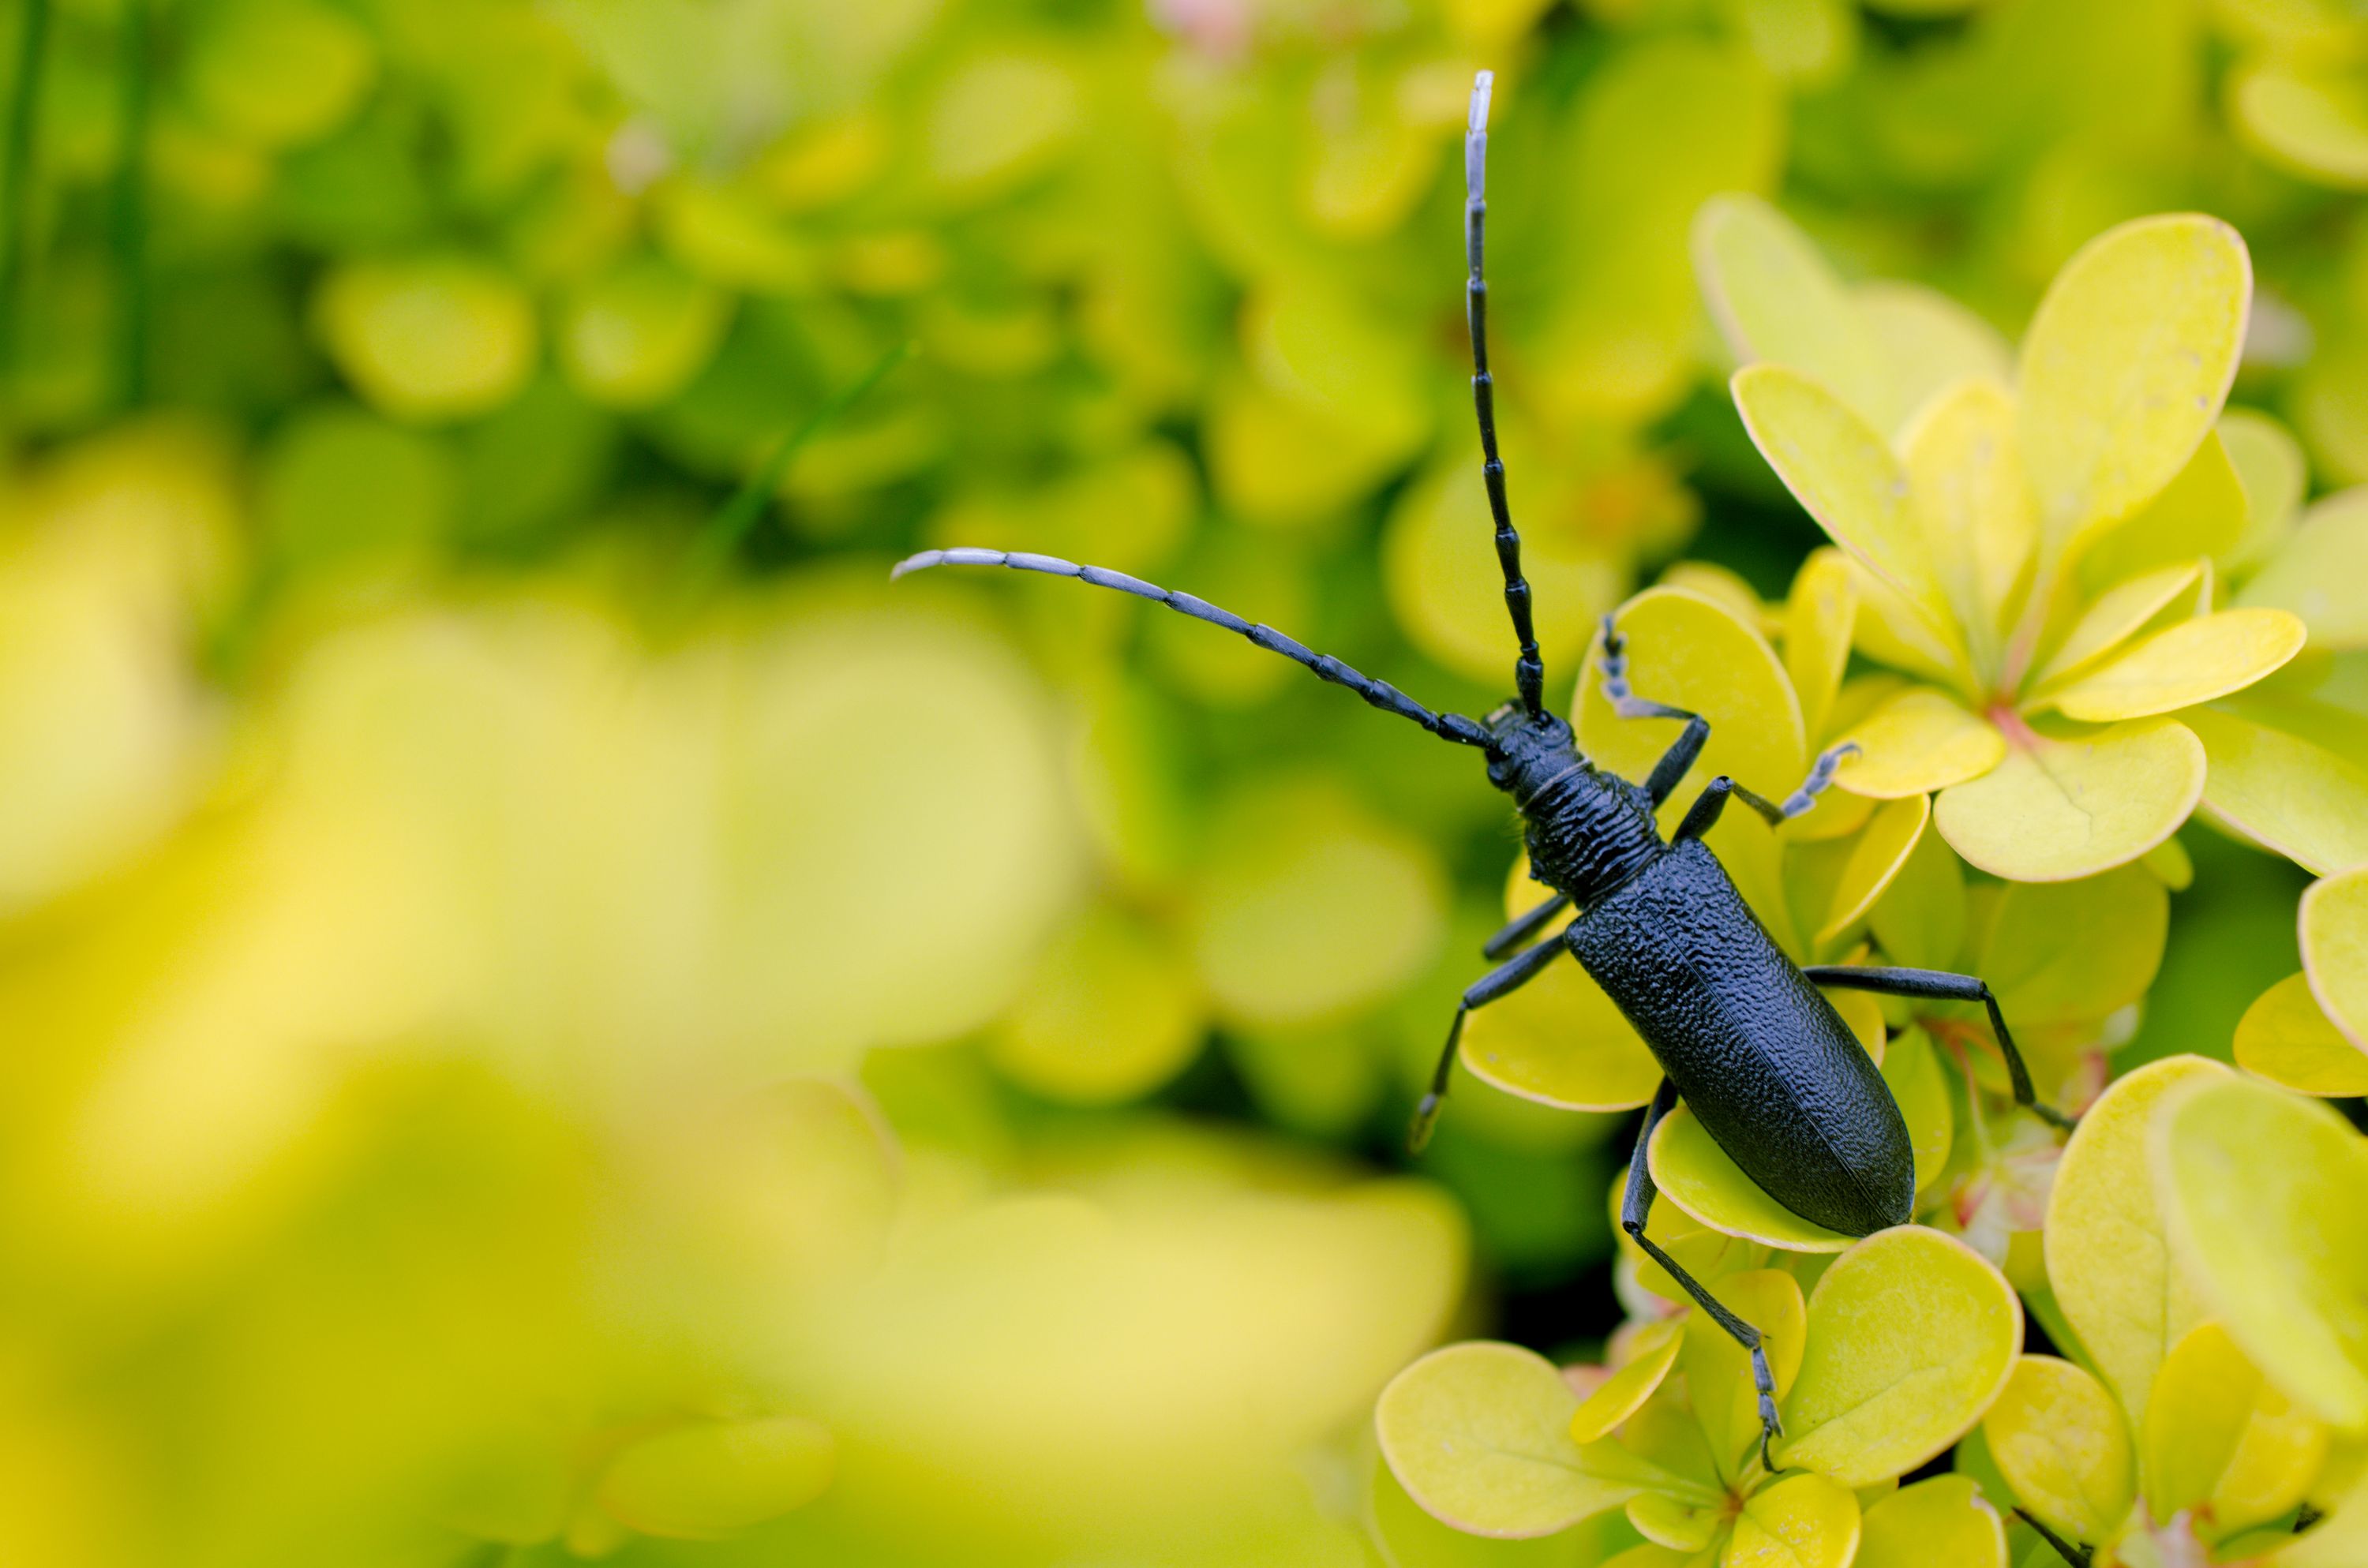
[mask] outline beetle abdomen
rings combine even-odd
[[[1571,924],[1566,937],[1574,953],[1643,1036],[1692,1113],[1746,1175],[1793,1212],[1836,1232],[1861,1236],[1911,1219],[1915,1187],[1913,1153],[1903,1118],[1874,1063],[1826,998],[1773,942],[1707,846],[1690,839],[1677,845],[1632,881]]]

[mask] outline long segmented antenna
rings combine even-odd
[[[1491,71],[1477,74],[1471,98],[1465,146],[1466,197],[1465,229],[1469,264],[1467,313],[1474,364],[1473,392],[1484,458],[1484,474],[1495,530],[1495,543],[1504,578],[1505,599],[1520,645],[1515,675],[1520,701],[1532,718],[1542,713],[1543,668],[1532,624],[1531,591],[1521,572],[1520,539],[1511,519],[1496,431],[1492,378],[1486,352],[1486,285],[1484,273],[1485,199],[1486,126],[1493,80]]]
[[[995,565],[1070,578],[1152,600],[1180,613],[1237,633],[1257,646],[1281,654],[1307,668],[1323,680],[1349,689],[1374,708],[1410,720],[1444,739],[1485,748],[1487,733],[1475,722],[1460,714],[1435,714],[1386,683],[1367,676],[1330,655],[1322,655],[1267,626],[1252,622],[1189,594],[1167,589],[1121,573],[1041,554],[959,547],[922,551],[895,565],[891,579],[940,565]]]

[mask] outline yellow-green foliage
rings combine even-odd
[[[0,11],[0,1562],[76,1568],[618,1562],[1484,1568],[2003,1568],[2055,1560],[2031,1520],[2111,1566],[2368,1563],[2368,19],[2332,0],[13,0]],[[1785,1429],[1763,1460],[1746,1358],[1617,1226],[1629,1131],[1660,1076],[1642,1040],[1575,963],[1472,1017],[1441,1134],[1419,1166],[1395,1151],[1482,937],[1540,895],[1474,762],[1181,617],[1044,579],[885,581],[899,554],[958,543],[1060,553],[1189,588],[1460,711],[1501,700],[1512,657],[1467,401],[1458,137],[1474,69],[1497,71],[1488,224],[1498,410],[1554,703],[1599,764],[1641,778],[1677,726],[1614,717],[1594,660],[1610,613],[1639,692],[1713,721],[1669,822],[1715,774],[1782,796],[1828,746],[1859,744],[1816,810],[1777,830],[1731,811],[1711,840],[1773,939],[1801,963],[1910,964],[1986,976],[2070,1136],[2018,1109],[1978,1007],[1834,996],[1901,1105],[1916,1155],[1916,1223],[1864,1239],[1823,1233],[1770,1200],[1682,1109],[1654,1138],[1651,1238],[1766,1333]]]

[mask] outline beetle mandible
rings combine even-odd
[[[1037,554],[964,547],[923,551],[896,565],[894,575],[944,564],[1008,566],[1127,592],[1235,632],[1444,739],[1481,750],[1491,784],[1510,795],[1520,814],[1532,873],[1554,896],[1506,926],[1483,949],[1503,962],[1464,991],[1411,1133],[1418,1152],[1440,1109],[1467,1015],[1516,991],[1566,952],[1577,960],[1636,1028],[1664,1071],[1631,1158],[1622,1226],[1748,1355],[1759,1396],[1761,1460],[1781,1426],[1760,1332],[1725,1307],[1645,1233],[1656,1189],[1647,1157],[1655,1129],[1681,1099],[1746,1176],[1791,1211],[1837,1233],[1861,1237],[1912,1220],[1915,1163],[1905,1121],[1876,1066],[1818,986],[1985,1005],[2018,1103],[2060,1127],[2070,1120],[2035,1099],[2028,1073],[1988,985],[1973,976],[1905,968],[1797,966],[1768,934],[1703,838],[1732,797],[1775,824],[1810,810],[1853,744],[1828,749],[1788,797],[1774,801],[1722,775],[1711,780],[1665,842],[1655,815],[1698,759],[1711,728],[1701,715],[1637,696],[1628,687],[1623,640],[1605,616],[1600,665],[1603,689],[1620,718],[1682,721],[1683,729],[1641,785],[1598,767],[1579,751],[1571,726],[1543,707],[1543,672],[1497,440],[1484,272],[1486,131],[1493,74],[1476,77],[1465,137],[1467,310],[1484,479],[1517,651],[1514,699],[1481,720],[1429,710],[1389,685],[1201,599],[1110,570]],[[1533,940],[1566,909],[1578,912],[1555,937]]]

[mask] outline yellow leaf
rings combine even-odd
[[[2203,800],[2226,822],[2266,846],[2324,876],[2368,860],[2368,770],[2300,736],[2224,708],[2200,709],[2182,717],[2204,747],[2209,765]]]
[[[1822,549],[1813,551],[1794,578],[1784,616],[1784,665],[1801,705],[1805,735],[1819,735],[1842,680],[1856,619],[1857,596],[1846,556],[1836,551]]]
[[[1877,428],[1889,430],[1903,412],[1893,406],[1889,370],[1882,347],[1836,274],[1804,234],[1772,206],[1758,197],[1725,194],[1704,203],[1693,222],[1693,261],[1713,316],[1740,363],[1768,361],[1801,371],[1818,381]]]
[[[1909,688],[1848,729],[1844,737],[1861,745],[1861,755],[1844,759],[1836,771],[1837,784],[1853,793],[1884,800],[1917,796],[1980,778],[2003,760],[2008,746],[1996,728],[1941,692],[1921,687]]]
[[[1873,1504],[1865,1512],[1860,1550],[1851,1568],[2007,1568],[2007,1545],[2004,1527],[1996,1511],[1983,1500],[1975,1482],[1963,1474],[1948,1474],[1918,1482]]]
[[[2315,647],[2336,650],[2368,647],[2368,488],[2358,488],[2321,500],[2306,510],[2292,535],[2236,597],[2238,606],[2281,608],[2302,618]]]
[[[2307,975],[2298,972],[2274,984],[2255,1000],[2237,1025],[2233,1049],[2237,1066],[2292,1090],[2320,1096],[2340,1097],[2368,1095],[2368,1052],[2345,1037],[2328,1017],[2311,992]]]
[[[1707,1227],[1672,1203],[1655,1202],[1648,1217],[1645,1235],[1704,1285],[1741,1270],[1763,1267],[1769,1256],[1767,1246]],[[1607,1189],[1607,1210],[1619,1250],[1634,1269],[1639,1284],[1648,1291],[1681,1307],[1691,1307],[1691,1298],[1656,1264],[1652,1261],[1620,1225],[1629,1172],[1623,1164]]]
[[[1945,790],[1935,804],[1934,824],[1958,855],[1982,869],[2016,881],[2060,881],[2089,876],[2136,858],[2166,838],[2186,820],[2203,792],[2205,753],[2193,733],[2176,722],[2157,718],[2120,723],[2069,741],[2032,733],[2027,744],[2010,745],[1998,767],[1979,778]]]
[[[1902,673],[1922,676],[1974,702],[1987,687],[1973,666],[1952,617],[1943,620],[1917,605],[1853,556],[1850,564],[1859,588],[1860,608],[1855,632],[1856,652]]]
[[[2368,1208],[2359,1198],[2368,1187],[2368,1145],[2331,1107],[2226,1074],[2180,1089],[2155,1116],[2147,1152],[2178,1259],[2237,1346],[2283,1392],[2354,1437],[2368,1434]]]
[[[1942,590],[1965,636],[1976,665],[1988,671],[1998,657],[2000,620],[2035,547],[2039,528],[2015,440],[2016,410],[2012,395],[2002,383],[1979,380],[1959,382],[1930,403],[1903,437],[1912,513]]]
[[[2027,686],[2037,691],[2077,673],[2119,647],[2193,587],[2205,567],[2201,560],[2168,566],[2114,585],[2092,602],[2071,627],[2063,641]]]
[[[1874,279],[1855,285],[1850,291],[1889,362],[1896,405],[1903,420],[1914,416],[1930,399],[1955,382],[1975,377],[2003,383],[2012,376],[2012,351],[1996,329],[1971,310],[1938,291],[1918,284]]]
[[[1697,1308],[1688,1316],[1680,1363],[1693,1408],[1721,1476],[1732,1483],[1755,1450],[1760,1432],[1756,1386],[1748,1353],[1710,1316]],[[1791,1275],[1777,1269],[1761,1269],[1728,1276],[1717,1287],[1722,1305],[1760,1332],[1779,1401],[1793,1385],[1804,1350],[1805,1310],[1800,1287]]]
[[[2078,563],[2078,580],[2091,591],[2161,568],[2202,558],[2222,560],[2237,547],[2244,535],[2248,513],[2247,493],[2217,429],[2207,432],[2189,461],[2162,491],[2128,517],[2109,528],[2088,547]]]
[[[1176,944],[1163,934],[1110,907],[1097,906],[1053,937],[1031,983],[985,1042],[986,1055],[1012,1080],[1052,1099],[1078,1104],[1106,1104],[1133,1098],[1167,1082],[1198,1051],[1205,1029],[1206,1010],[1197,984]]]
[[[2327,1016],[2352,1042],[2368,1051],[2368,865],[2314,883],[2302,897],[2299,918],[2300,944],[2312,992]]]
[[[2144,639],[2116,658],[2044,699],[2071,718],[2089,722],[2148,717],[2212,700],[2254,684],[2289,661],[2302,647],[2308,633],[2300,619],[2280,608],[2239,608],[2178,622]]]
[[[1973,945],[1973,969],[1990,983],[2006,1015],[2017,1027],[2091,1021],[2141,1000],[2157,976],[2169,926],[2169,897],[2157,877],[2134,864],[2091,878],[2065,882],[2008,885],[1991,902]]]
[[[1992,1459],[2022,1506],[2067,1538],[2095,1543],[2107,1540],[2127,1514],[2135,1494],[2132,1443],[2121,1411],[2102,1384],[2081,1368],[2054,1357],[2021,1356],[2006,1388],[1983,1421],[1984,1438]]]
[[[2267,1383],[2222,1325],[2209,1322],[2198,1325],[2175,1346],[2157,1375],[2141,1437],[2142,1470],[2148,1511],[2157,1521],[2198,1509],[2206,1510],[2214,1536],[2219,1540],[2282,1516],[2304,1499],[2326,1457],[2330,1437],[2326,1426]]]
[[[1479,1080],[1511,1095],[1560,1108],[1601,1111],[1632,1109],[1646,1104],[1661,1079],[1661,1067],[1617,1006],[1574,959],[1556,961],[1522,989],[1469,1016],[1459,1049],[1461,1062]]]
[[[1903,1225],[1859,1242],[1825,1270],[1809,1300],[1807,1352],[1782,1414],[1788,1437],[1775,1450],[1782,1464],[1816,1471],[1849,1487],[1865,1485],[1911,1471],[1954,1442],[1976,1423],[2005,1384],[2024,1334],[2021,1304],[2003,1276],[1968,1247],[1932,1230]]]
[[[1830,847],[1840,854],[1813,940],[1819,943],[1827,942],[1862,917],[1888,887],[1922,836],[1930,813],[1930,797],[1919,794],[1883,803],[1861,835]],[[1827,849],[1823,846],[1799,852],[1803,857]]]
[[[2168,1350],[2202,1317],[2202,1308],[2168,1253],[2164,1219],[2148,1176],[2146,1137],[2149,1120],[2166,1093],[2188,1081],[2232,1076],[2225,1066],[2198,1057],[2176,1056],[2142,1066],[2113,1083],[2084,1116],[2066,1148],[2050,1196],[2044,1238],[2047,1274],[2062,1310],[2092,1360],[2134,1419],[2142,1419],[2154,1376]]]
[[[1928,1187],[1945,1167],[1953,1140],[1954,1121],[1951,1080],[1924,1031],[1915,1028],[1891,1042],[1882,1062],[1883,1074],[1906,1120],[1914,1152],[1917,1187],[1919,1192]]]
[[[1656,1128],[1648,1152],[1651,1173],[1662,1197],[1704,1225],[1725,1233],[1798,1252],[1841,1252],[1856,1239],[1826,1229],[1792,1212],[1751,1180],[1716,1143],[1691,1113],[1680,1106]]]
[[[1882,435],[1820,384],[1789,368],[1764,363],[1740,369],[1731,382],[1736,402],[1751,438],[1790,491],[1831,538],[1912,603],[1937,631],[1952,624],[1920,533],[1906,504],[1908,482]]]
[[[2368,188],[2368,99],[2355,78],[2346,74],[2300,70],[2279,62],[2242,70],[2232,78],[2227,90],[2232,119],[2248,142],[2273,162],[2317,182],[2345,188]]]
[[[703,1422],[672,1429],[637,1442],[610,1460],[598,1484],[600,1506],[618,1521],[649,1535],[700,1540],[739,1531],[803,1506],[828,1486],[836,1467],[836,1446],[830,1431],[815,1422],[796,1416],[733,1422]]]
[[[390,415],[422,421],[447,420],[488,413],[515,398],[532,372],[539,344],[534,303],[512,278],[480,260],[457,256],[348,262],[329,274],[316,301],[318,319],[333,359],[367,400]]]
[[[1681,560],[1671,564],[1659,577],[1656,585],[1679,589],[1709,599],[1725,608],[1744,625],[1766,631],[1770,613],[1749,583],[1731,569],[1706,562]]]
[[[2225,562],[2232,571],[2242,572],[2269,559],[2292,533],[2294,513],[2307,491],[2307,466],[2299,441],[2283,425],[2271,416],[2248,409],[2227,409],[2217,429],[2247,495],[2246,530]],[[2252,603],[2240,593],[2237,603]]]
[[[1732,1535],[1719,1560],[1719,1568],[1849,1568],[1859,1548],[1861,1525],[1858,1500],[1849,1489],[1819,1474],[1789,1477],[1747,1497],[1735,1521]]]
[[[1625,1512],[1630,1524],[1649,1541],[1663,1548],[1682,1552],[1697,1552],[1710,1547],[1718,1535],[1724,1522],[1717,1508],[1648,1491],[1628,1502]]]
[[[2244,242],[2230,226],[2206,216],[2177,213],[2119,224],[2085,245],[2053,280],[2023,340],[2019,373],[2021,449],[2048,537],[2066,551],[2092,527],[2127,516],[2162,489],[2185,466],[2218,415],[2236,370],[2250,304],[2251,269]]]
[[[1572,1418],[1568,1431],[1573,1440],[1582,1445],[1606,1437],[1650,1398],[1675,1364],[1683,1344],[1684,1320],[1673,1318],[1648,1324],[1637,1334],[1630,1348],[1630,1358],[1612,1372],[1581,1404]]]
[[[1411,1497],[1432,1517],[1474,1534],[1515,1539],[1547,1535],[1623,1503],[1642,1490],[1631,1464],[1623,1469],[1611,1445],[1580,1446],[1568,1434],[1578,1402],[1554,1367],[1531,1351],[1499,1343],[1466,1342],[1435,1350],[1402,1370],[1382,1392],[1375,1408],[1376,1435],[1391,1471]]]

